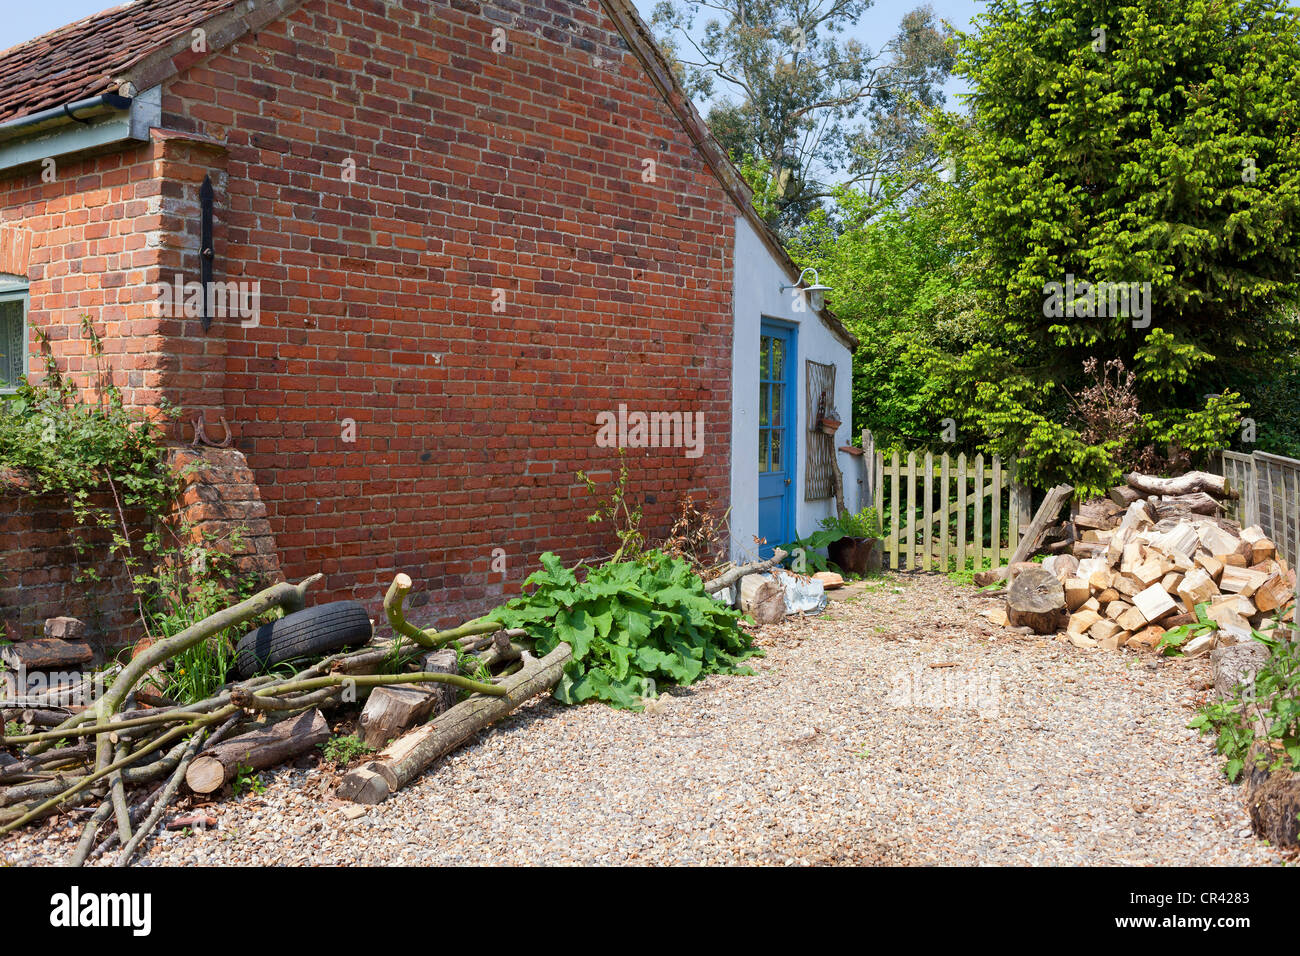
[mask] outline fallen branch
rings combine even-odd
[[[788,556],[788,552],[777,548],[771,557],[765,560],[735,567],[710,581],[705,584],[705,593],[715,594],[725,589],[747,575],[764,571],[782,562]]]
[[[568,644],[562,643],[541,660],[528,658],[523,669],[498,685],[502,695],[494,698],[475,697],[456,705],[440,717],[409,732],[394,742],[365,766],[346,775],[335,793],[340,798],[362,803],[379,803],[411,781],[440,757],[454,749],[479,731],[507,715],[526,701],[549,690],[559,681],[565,666],[572,657],[572,650]]]

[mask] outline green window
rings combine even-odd
[[[0,275],[0,393],[14,391],[27,373],[28,341],[27,326],[28,290],[26,281],[16,277]]]

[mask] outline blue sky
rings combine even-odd
[[[38,3],[11,1],[0,22],[0,50],[118,4],[110,0],[42,0]],[[918,5],[918,0],[878,0],[851,32],[874,50],[883,44],[896,28],[903,14]],[[965,28],[982,6],[977,0],[929,0],[936,12],[959,28]],[[655,0],[635,0],[644,17],[648,17]]]

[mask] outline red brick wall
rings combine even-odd
[[[108,561],[108,532],[100,527],[78,525],[63,495],[34,495],[26,483],[10,473],[0,473],[0,615],[4,639],[17,641],[42,637],[45,618],[63,615],[78,617],[88,625],[91,638],[114,645],[130,642],[140,634],[130,581],[120,561]],[[91,498],[91,507],[112,509],[113,502],[107,494]],[[127,514],[134,527],[144,527],[145,515]],[[77,580],[87,569],[98,574],[98,581]]]
[[[417,579],[416,604],[435,590],[437,608],[412,617],[448,619],[474,610],[501,593],[501,575],[490,573],[493,548],[503,548],[513,588],[547,548],[574,558],[601,552],[609,536],[584,520],[592,507],[574,472],[610,468],[614,453],[594,446],[596,413],[618,407],[705,412],[706,455],[692,461],[677,448],[630,452],[637,495],[646,496],[649,527],[662,532],[679,492],[706,491],[725,500],[729,467],[732,206],[596,3],[497,4],[310,0],[288,20],[188,71],[164,89],[166,125],[227,142],[228,152],[219,197],[218,269],[228,277],[260,280],[263,312],[257,329],[221,322],[202,341],[225,360],[225,411],[260,482],[288,578],[324,570],[330,595],[376,602],[397,569]],[[490,49],[495,26],[507,29],[507,51]],[[356,443],[341,441],[342,419],[356,422]],[[643,158],[656,161],[655,182],[643,182]],[[493,289],[505,289],[504,311],[493,310]],[[344,181],[347,160],[356,162],[355,182]]]
[[[295,580],[320,569],[327,578],[316,599],[355,597],[376,607],[396,569],[416,579],[412,619],[448,621],[475,612],[513,591],[547,548],[572,560],[608,552],[610,533],[585,521],[593,506],[574,472],[616,468],[615,452],[595,446],[596,414],[618,408],[705,414],[705,455],[689,460],[680,448],[629,451],[636,497],[646,503],[647,529],[662,534],[680,493],[708,494],[725,505],[729,480],[733,207],[595,0],[531,4],[412,0],[308,0],[295,14],[170,80],[164,91],[165,134],[120,152],[62,163],[56,183],[42,183],[39,169],[0,179],[0,227],[30,231],[0,238],[0,260],[28,258],[33,325],[49,330],[63,366],[86,372],[85,350],[74,329],[83,311],[99,322],[118,383],[134,405],[153,406],[163,397],[188,409],[181,433],[187,441],[194,411],[228,419],[258,481],[285,574]],[[261,283],[260,326],[219,319],[206,334],[195,320],[156,314],[154,284],[180,274],[198,280],[198,189],[208,173],[216,186],[216,278]],[[506,51],[492,51],[492,29],[506,29]],[[356,422],[356,442],[342,441],[345,418]],[[492,571],[496,548],[505,551],[505,575]],[[655,181],[643,181],[646,159],[655,160]]]

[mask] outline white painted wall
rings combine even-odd
[[[779,285],[793,283],[794,279],[768,250],[753,227],[743,216],[736,216],[735,266],[731,470],[731,556],[734,561],[753,560],[756,552],[754,539],[758,532],[758,393],[760,330],[764,316],[797,324],[797,382],[792,395],[797,416],[798,456],[794,486],[796,525],[799,535],[806,535],[817,529],[821,520],[834,512],[834,498],[810,502],[804,499],[805,469],[807,460],[806,359],[837,366],[834,404],[844,422],[834,438],[836,446],[849,443],[851,432],[851,351],[813,311],[795,312],[791,291],[779,292]],[[859,458],[840,452],[838,459],[844,478],[847,508],[857,511],[862,471]]]

